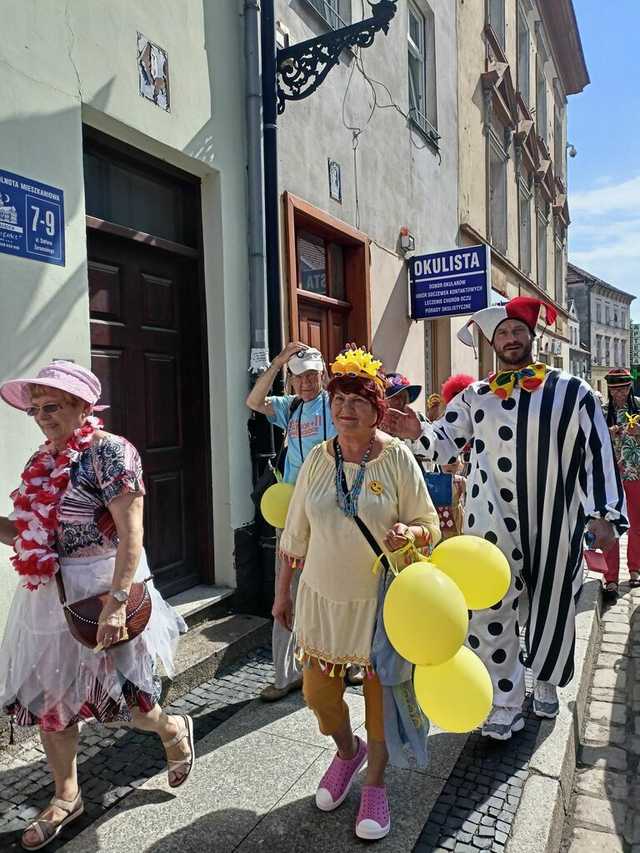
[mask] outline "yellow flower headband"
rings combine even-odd
[[[345,376],[349,375],[374,380],[384,389],[384,380],[377,374],[382,366],[382,362],[373,358],[372,354],[367,351],[363,348],[359,348],[354,350],[349,350],[337,356],[335,361],[330,365],[332,376]]]

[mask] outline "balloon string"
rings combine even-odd
[[[397,577],[402,568],[398,568],[397,561],[406,555],[410,555],[414,558],[414,562],[425,561],[429,561],[417,548],[414,541],[410,540],[401,548],[391,553],[385,554],[384,552],[379,555],[374,562],[372,569],[372,574],[377,575],[381,568],[384,557],[387,558],[392,573]]]

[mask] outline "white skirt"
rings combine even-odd
[[[108,651],[97,653],[77,642],[70,633],[59,598],[56,581],[52,579],[44,586],[33,592],[19,586],[12,601],[0,653],[0,706],[13,708],[18,723],[31,724],[38,722],[50,731],[64,728],[80,716],[93,716],[104,723],[115,719],[129,719],[128,706],[135,704],[138,691],[149,697],[157,696],[156,661],[160,660],[169,677],[174,675],[173,660],[179,635],[187,630],[184,620],[167,604],[151,582],[148,586],[152,601],[152,613],[146,629],[134,640]],[[110,590],[112,584],[115,561],[114,555],[107,557],[61,559],[61,569],[68,603]],[[144,551],[134,579],[140,581],[151,575]]]

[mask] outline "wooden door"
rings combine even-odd
[[[88,254],[92,365],[103,386],[103,400],[111,406],[104,414],[105,428],[129,439],[141,453],[147,496],[145,502],[145,548],[155,580],[165,595],[175,594],[204,580],[212,581],[209,569],[212,559],[208,512],[207,437],[201,332],[196,261],[130,240],[88,231]]]

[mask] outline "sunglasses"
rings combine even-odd
[[[48,415],[54,414],[58,411],[63,408],[63,404],[55,404],[46,404],[42,406],[32,406],[26,409],[25,411],[28,416],[33,417],[41,413]]]

